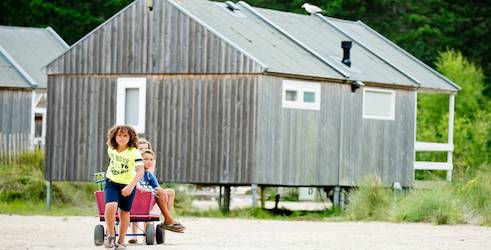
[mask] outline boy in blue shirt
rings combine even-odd
[[[165,219],[163,223],[161,224],[163,229],[179,233],[184,233],[185,227],[174,219],[171,214],[173,207],[175,196],[174,190],[170,189],[165,189],[161,188],[155,176],[149,171],[154,165],[155,155],[152,150],[147,149],[142,152],[142,155],[145,172],[137,188],[141,190],[152,191],[156,195],[157,203]]]

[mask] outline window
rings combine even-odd
[[[297,91],[295,90],[286,90],[286,93],[285,100],[288,101],[296,102],[297,100]]]
[[[320,97],[321,89],[320,84],[299,81],[283,80],[283,91],[282,106],[285,108],[305,109],[312,110],[320,110]]]
[[[315,92],[312,92],[304,91],[304,103],[315,103]]]
[[[391,90],[380,89],[374,88],[364,88],[363,107],[363,118],[366,119],[394,120],[395,114],[395,91]]]
[[[144,133],[145,125],[145,110],[146,104],[145,100],[146,94],[146,78],[118,78],[117,83],[117,105],[116,124],[125,124],[132,125],[135,129],[137,133]]]

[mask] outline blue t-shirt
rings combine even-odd
[[[147,171],[145,171],[143,176],[139,183],[142,188],[151,191],[155,191],[156,188],[159,187],[159,184],[156,178],[151,172]]]

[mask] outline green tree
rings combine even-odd
[[[438,70],[448,78],[458,84],[462,89],[456,96],[455,108],[454,143],[455,147],[454,156],[454,175],[458,178],[462,178],[466,176],[472,176],[478,170],[483,167],[489,167],[491,152],[491,102],[489,98],[484,95],[484,77],[482,69],[476,66],[464,58],[461,53],[453,50],[449,50],[439,54],[436,64]],[[417,141],[445,142],[447,137],[448,119],[448,96],[441,94],[420,94],[418,97],[418,122]],[[427,156],[426,160],[442,160],[435,156]]]
[[[133,0],[98,0],[86,1],[64,0],[2,0],[0,3],[0,24],[7,25],[37,27],[45,27],[50,26],[58,32],[68,44],[72,44],[78,40],[132,1]]]

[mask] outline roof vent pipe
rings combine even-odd
[[[147,0],[147,6],[150,12],[151,11],[153,10],[153,3],[154,5],[153,0]]]
[[[230,1],[226,1],[225,3],[227,8],[231,11],[234,12],[232,11],[240,10],[240,8],[234,3]]]
[[[352,47],[352,42],[350,41],[342,41],[341,44],[341,46],[343,50],[343,56],[342,63],[349,67],[351,66],[350,55],[350,50]]]

